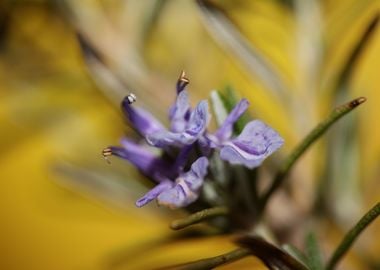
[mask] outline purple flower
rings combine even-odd
[[[153,200],[156,199],[159,205],[163,205],[173,209],[187,206],[193,202],[198,199],[202,185],[203,185],[204,179],[207,173],[208,161],[206,157],[200,157],[192,164],[191,168],[188,172],[179,174],[179,175],[174,182],[169,179],[163,178],[161,182],[157,186],[152,189],[136,202],[136,206],[141,207]]]
[[[247,110],[249,103],[246,99],[242,99],[233,109],[217,131],[213,134],[208,136],[211,142],[211,147],[220,149],[220,155],[221,159],[225,160],[232,164],[241,164],[251,169],[257,167],[270,155],[283,145],[284,141],[278,133],[261,121],[257,120],[249,122],[244,128],[240,135],[235,138],[232,138],[233,128],[234,123],[241,117],[243,113]]]
[[[143,145],[135,143],[127,139],[121,141],[122,147],[111,146],[103,151],[104,156],[114,155],[127,160],[147,176],[158,184],[140,199],[136,203],[137,207],[141,207],[153,200],[157,198],[159,204],[174,208],[183,207],[193,202],[198,198],[202,184],[207,173],[208,162],[207,158],[203,157],[198,158],[191,166],[191,170],[185,173],[183,169],[187,163],[194,144],[205,133],[209,120],[208,105],[206,100],[202,101],[191,111],[188,94],[185,88],[188,83],[188,79],[184,77],[185,73],[182,73],[177,83],[177,97],[175,103],[171,108],[169,112],[169,118],[171,122],[169,131],[152,115],[148,112],[140,108],[136,108],[132,104],[137,98],[132,94],[125,97],[122,103],[122,108],[132,127],[152,146],[162,148],[164,151],[173,146],[179,148],[179,152],[174,160],[169,161],[155,154]]]
[[[206,100],[201,101],[190,114],[190,117],[185,117],[189,112],[189,108],[187,105],[187,91],[185,90],[178,95],[176,105],[173,110],[171,121],[171,130],[162,130],[148,134],[145,138],[150,145],[162,148],[169,146],[175,146],[179,147],[192,144],[200,138],[205,132],[209,121],[208,104]]]
[[[148,143],[136,143],[128,139],[122,139],[120,148],[114,146],[104,149],[103,154],[105,158],[110,155],[115,155],[128,161],[141,171],[145,175],[157,184],[157,185],[136,202],[136,206],[141,207],[156,199],[158,204],[173,208],[185,207],[197,200],[200,194],[207,172],[209,163],[207,158],[215,150],[220,151],[220,158],[232,164],[241,164],[249,168],[254,168],[260,165],[264,159],[274,152],[283,144],[283,140],[278,133],[262,122],[257,120],[249,122],[244,128],[240,135],[236,137],[233,136],[233,127],[235,123],[247,109],[249,104],[247,100],[243,99],[236,105],[216,132],[209,135],[206,130],[210,119],[207,100],[201,100],[195,108],[191,109],[186,87],[189,82],[184,73],[182,73],[177,83],[177,96],[175,102],[169,111],[170,128],[166,129],[155,117],[148,112],[131,104],[137,99],[133,94],[128,95],[122,102],[122,108],[131,125]],[[149,146],[161,148],[161,153],[151,151]],[[190,168],[187,172],[183,168]]]
[[[161,148],[165,148],[171,146],[175,146],[180,147],[193,144],[197,140],[205,133],[210,117],[208,110],[208,104],[206,100],[200,101],[193,111],[191,112],[188,98],[188,94],[184,87],[188,84],[181,83],[177,83],[177,92],[178,94],[174,106],[170,109],[169,116],[171,123],[170,130],[165,129],[163,125],[153,116],[148,112],[140,108],[136,108],[132,105],[128,96],[122,101],[122,108],[125,113],[127,118],[132,126],[143,136],[150,145]],[[180,77],[179,82],[187,79],[183,77]]]

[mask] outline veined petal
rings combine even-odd
[[[208,111],[208,104],[206,100],[201,100],[198,104],[194,110],[191,115],[187,126],[185,132],[186,133],[190,135],[198,137],[204,133],[210,120],[210,115]]]
[[[147,142],[151,145],[158,147],[175,146],[179,147],[192,144],[204,133],[208,124],[210,117],[208,111],[208,106],[207,101],[204,100],[199,103],[191,114],[190,118],[187,124],[186,129],[182,132],[177,133],[164,130],[149,134],[146,137]]]
[[[191,167],[190,171],[183,174],[177,179],[175,185],[171,188],[162,192],[157,198],[158,204],[166,206],[173,209],[187,206],[193,202],[198,199],[200,191],[204,181],[205,176],[207,175],[208,161],[206,157],[201,157],[194,162]]]
[[[215,135],[220,141],[224,141],[230,138],[232,134],[233,128],[234,123],[238,120],[247,109],[249,105],[249,103],[247,99],[241,99],[239,103],[234,107],[222,124],[216,132]]]
[[[283,145],[284,141],[280,135],[274,130],[259,120],[255,120],[247,124],[241,134],[235,139],[225,142],[220,154],[222,159],[234,164],[242,164],[251,169],[260,165],[264,160],[267,157]]]
[[[193,163],[189,171],[182,176],[185,182],[189,187],[191,190],[195,191],[201,188],[203,181],[204,177],[207,175],[207,171],[209,163],[207,158],[205,157],[200,157]]]
[[[143,136],[145,136],[148,134],[159,131],[164,129],[163,125],[152,115],[148,112],[143,109],[139,108],[135,108],[133,105],[129,104],[129,102],[128,98],[124,98],[123,102],[122,103],[122,108],[127,118],[130,122],[133,127]]]
[[[151,201],[155,199],[163,192],[172,188],[174,184],[172,181],[168,180],[166,181],[164,181],[157,185],[152,189],[148,192],[142,197],[135,202],[137,203],[135,203],[137,207],[141,207],[145,205]]]
[[[188,92],[186,90],[182,90],[184,91],[179,92],[175,104],[171,108],[169,113],[169,117],[171,121],[171,131],[174,132],[181,132],[185,130],[190,112],[190,105],[188,96]]]
[[[159,173],[163,175],[168,171],[169,165],[149,151],[140,145],[126,139],[122,139],[121,143],[123,147],[113,147],[115,146],[110,147],[112,154],[127,160],[131,163],[146,175],[153,177]]]

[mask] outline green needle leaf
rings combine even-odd
[[[214,217],[227,215],[229,211],[226,207],[215,207],[211,208],[205,209],[190,215],[188,217],[181,219],[176,220],[171,223],[170,226],[173,230],[177,230],[185,228],[191,225],[196,224],[203,221]]]
[[[350,248],[354,242],[363,230],[373,221],[380,215],[380,201],[375,206],[368,211],[359,221],[345,236],[342,241],[336,249],[327,264],[326,270],[333,270],[342,258]]]
[[[242,258],[247,256],[250,255],[250,251],[246,249],[242,248],[239,248],[224,254],[217,256],[209,258],[199,260],[180,265],[172,266],[174,267],[164,268],[165,269],[190,270],[206,270],[213,269],[218,266],[235,261]]]
[[[323,121],[312,130],[305,138],[293,151],[285,160],[280,168],[273,181],[271,185],[260,201],[260,213],[264,209],[268,201],[271,196],[281,185],[291,169],[296,162],[309,147],[318,139],[338,120],[345,115],[350,112],[358,106],[366,101],[366,97],[359,97],[345,104],[338,107]]]
[[[227,16],[218,6],[207,0],[198,0],[197,2],[204,24],[216,41],[239,60],[251,73],[257,76],[265,86],[274,94],[285,100],[287,99],[288,88],[285,85],[279,73],[262,53],[256,48],[251,45],[248,40],[244,37]]]
[[[322,258],[320,250],[316,237],[314,233],[311,232],[307,235],[306,240],[306,245],[307,263],[310,269],[311,270],[323,270],[323,265]]]

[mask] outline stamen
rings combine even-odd
[[[107,162],[108,163],[110,164],[110,162],[108,158],[110,156],[113,154],[111,149],[110,148],[106,148],[104,149],[103,149],[102,153],[103,157]]]
[[[178,77],[177,86],[177,93],[179,93],[189,84],[189,80],[186,76],[185,71],[182,71],[179,78]]]
[[[182,70],[181,75],[180,73],[179,81],[183,82],[187,84],[189,83],[189,79],[187,78],[186,77],[185,71]]]
[[[136,96],[132,93],[131,92],[128,96],[127,94],[126,100],[127,98],[128,104],[132,104],[133,103],[137,100]]]

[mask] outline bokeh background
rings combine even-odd
[[[180,71],[185,69],[190,80],[191,99],[194,103],[200,98],[207,98],[211,90],[232,86],[251,103],[251,115],[264,120],[280,132],[287,142],[277,157],[278,161],[336,105],[359,96],[366,96],[369,101],[336,126],[301,159],[294,170],[286,194],[280,193],[271,205],[270,221],[285,232],[301,221],[308,222],[317,218],[309,217],[317,205],[324,218],[319,218],[314,228],[327,257],[343,235],[367,209],[379,200],[380,154],[380,35],[375,23],[379,12],[379,0],[327,0],[209,1],[207,6],[195,1],[139,0],[80,1],[4,0],[0,2],[0,216],[0,269],[149,269],[219,254],[233,248],[232,235],[172,241],[176,234],[168,230],[168,222],[183,213],[164,210],[153,204],[143,209],[135,209],[133,201],[145,191],[145,182],[131,166],[114,158],[110,166],[100,157],[103,147],[117,144],[123,134],[135,135],[124,123],[119,107],[120,99],[131,91],[138,95],[139,105],[148,108],[164,121],[168,107],[174,98],[174,86]],[[379,224],[374,223],[361,238],[342,265],[342,269],[379,269],[380,237]],[[254,257],[225,267],[231,269],[266,269]],[[300,246],[297,234],[289,231],[294,242]]]

